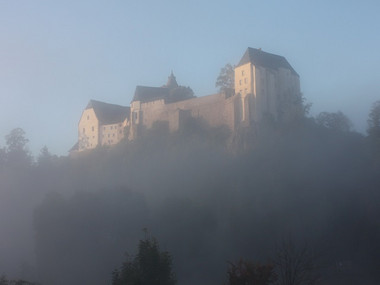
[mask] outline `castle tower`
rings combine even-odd
[[[169,77],[168,78],[167,85],[166,83],[165,87],[170,88],[175,88],[179,86],[176,80],[176,78],[173,73],[173,71],[171,71],[171,73]]]
[[[265,52],[260,49],[248,48],[241,59],[239,63],[235,68],[235,93],[241,95],[240,122],[250,124],[251,121],[259,121],[265,116],[270,116],[275,119],[279,119],[279,114],[282,110],[284,100],[288,100],[291,95],[300,96],[300,91],[299,76],[284,57],[277,55]]]

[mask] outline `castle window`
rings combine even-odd
[[[240,79],[239,81],[239,85],[242,85],[242,81]]]
[[[242,76],[244,76],[244,70],[242,70]]]
[[[85,133],[85,128],[83,128],[83,133]]]
[[[108,134],[108,137],[110,137],[110,134]]]
[[[106,130],[106,127],[104,125],[103,129]]]
[[[110,129],[113,129],[113,126],[111,126]]]
[[[92,126],[92,131],[94,131],[94,126]]]
[[[87,120],[89,120],[89,115],[87,115]]]
[[[112,137],[115,137],[115,134],[112,134]]]
[[[247,82],[247,78],[245,78],[244,81],[245,85]]]

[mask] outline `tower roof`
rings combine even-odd
[[[174,88],[178,87],[178,82],[177,84],[176,78],[173,73],[173,71],[171,71],[171,73],[169,77],[168,78],[167,85],[166,83],[165,87],[170,88]]]
[[[94,100],[90,100],[86,108],[87,109],[93,109],[100,123],[105,124],[113,124],[117,123],[122,122],[126,119],[125,118],[129,117],[130,111],[130,107],[126,107],[114,104],[111,104],[99,101]]]
[[[136,88],[134,96],[132,101],[136,101],[147,102],[153,101],[161,99],[165,99],[169,94],[169,89],[166,87],[158,87],[140,86],[136,86]]]
[[[285,58],[285,57],[265,52],[260,49],[251,48],[249,47],[244,54],[239,63],[238,66],[245,64],[250,62],[256,66],[261,66],[267,68],[275,69],[282,68],[289,69],[294,75],[298,76],[297,72],[295,71]]]

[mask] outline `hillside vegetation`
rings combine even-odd
[[[35,161],[26,150],[27,140],[21,129],[16,129],[7,138],[7,145],[0,151],[0,225],[3,237],[0,247],[0,272],[45,284],[110,284],[112,271],[125,260],[125,252],[134,255],[144,227],[153,233],[163,250],[170,252],[178,284],[221,284],[225,283],[228,262],[236,262],[241,258],[263,263],[274,262],[277,244],[289,239],[298,247],[307,246],[315,258],[321,278],[321,284],[379,284],[380,250],[380,213],[379,136],[375,105],[372,113],[368,137],[350,130],[349,120],[342,114],[326,113],[315,118],[305,118],[286,124],[280,124],[267,120],[251,129],[241,129],[231,138],[225,128],[211,128],[200,121],[192,120],[176,133],[168,133],[158,124],[140,138],[132,142],[125,141],[112,148],[100,148],[72,157],[55,157],[45,147]]]

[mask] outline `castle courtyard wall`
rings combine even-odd
[[[89,149],[93,149],[98,145],[99,141],[99,122],[93,109],[85,109],[83,112],[78,125],[78,138],[79,150]]]
[[[226,125],[232,130],[234,130],[235,124],[235,106],[236,96],[226,98],[224,94],[216,94],[190,99],[173,103],[165,104],[163,100],[158,100],[141,104],[142,118],[141,124],[146,128],[150,129],[155,121],[163,121],[168,122],[170,131],[178,130],[182,117],[182,119],[187,116],[204,119],[211,126],[219,126]]]

